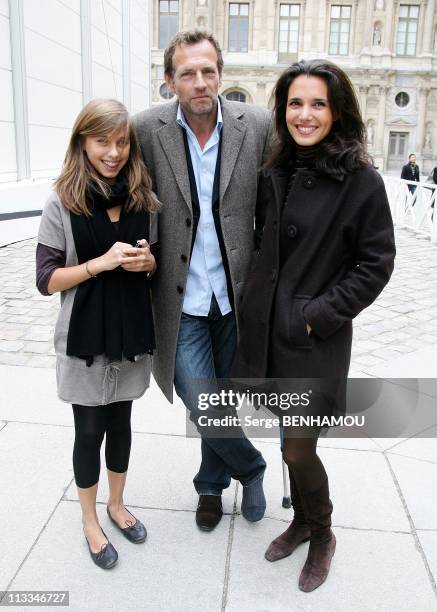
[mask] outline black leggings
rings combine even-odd
[[[312,492],[320,488],[326,479],[327,475],[322,462],[316,452],[319,435],[321,430],[316,428],[307,431],[307,438],[301,437],[304,433],[293,432],[291,429],[285,432],[282,452],[284,461],[291,472],[298,487],[306,491]]]
[[[75,480],[78,487],[83,488],[88,488],[98,483],[100,471],[100,448],[106,432],[105,450],[106,466],[109,470],[120,473],[127,472],[131,445],[131,427],[130,422],[132,401],[124,401],[98,406],[85,406],[73,404],[73,408],[75,428],[75,438],[73,452],[73,465]]]

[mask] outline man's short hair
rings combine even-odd
[[[412,156],[416,157],[415,153],[410,153],[408,158],[409,160]]]
[[[223,69],[223,61],[222,52],[219,43],[211,33],[197,29],[179,32],[172,38],[164,52],[164,73],[170,77],[173,77],[174,72],[173,61],[173,57],[176,47],[184,45],[193,45],[205,40],[209,41],[214,48],[217,54],[217,66],[220,77]]]

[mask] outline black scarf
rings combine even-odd
[[[128,272],[119,267],[114,270],[103,272],[79,285],[76,292],[72,310],[67,340],[67,355],[86,359],[88,367],[93,363],[93,356],[104,354],[112,360],[121,360],[122,356],[132,361],[137,354],[152,353],[155,344],[149,286],[146,273]],[[126,213],[125,208],[130,198],[126,178],[122,175],[112,187],[108,199],[95,186],[87,190],[87,201],[92,211],[92,216],[70,214],[73,236],[79,264],[102,255],[108,251],[115,242],[119,241],[135,245],[136,241],[143,238],[149,239],[149,213],[144,211],[137,213]],[[122,206],[118,228],[110,220],[106,210],[117,205]]]

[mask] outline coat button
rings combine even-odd
[[[272,269],[270,279],[271,277],[271,281],[274,283],[276,279],[277,274],[276,269]]]
[[[304,178],[303,183],[304,187],[308,189],[313,189],[315,186],[315,180],[313,177],[309,176],[308,176]]]
[[[187,227],[191,227],[192,223],[191,219],[190,218],[186,218],[186,225]]]
[[[188,259],[186,255],[185,254],[181,254],[180,259],[181,257],[182,262],[186,263]]]
[[[287,233],[290,238],[295,238],[298,232],[296,226],[292,225],[289,225],[287,229]]]
[[[180,294],[184,293],[183,292],[183,287],[179,285],[177,287],[177,292]]]

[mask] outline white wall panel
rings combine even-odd
[[[121,12],[119,12],[110,4],[104,0],[91,0],[92,22],[94,25],[110,37],[113,38],[121,44],[122,40],[122,19]]]
[[[131,113],[134,114],[138,112],[142,111],[146,109],[148,105],[148,99],[147,88],[136,83],[132,83],[131,90]]]
[[[28,109],[29,123],[35,125],[35,124],[66,128],[71,127],[82,106],[82,94],[56,86],[32,79],[27,79],[28,101]]]
[[[122,13],[122,0],[106,0],[108,4],[110,4],[114,9],[120,13]]]
[[[28,30],[26,32],[26,57],[27,75],[47,82],[71,88],[77,91],[82,91],[81,59],[80,55],[58,44]]]
[[[5,16],[9,16],[9,7],[8,0],[0,0],[0,14]]]
[[[80,14],[80,0],[58,0],[60,3],[70,8],[76,12],[78,14]]]
[[[0,16],[0,67],[8,69],[11,69],[11,59],[10,38],[9,23],[9,19],[1,15]]]
[[[6,70],[0,69],[0,121],[14,121],[14,109],[13,98],[12,77],[12,73]],[[0,140],[0,146],[3,147],[3,144]]]
[[[14,123],[6,123],[0,122],[0,173],[11,172],[15,172],[16,170],[15,136]]]
[[[139,33],[143,33],[146,26],[147,20],[147,14],[144,2],[138,2],[135,0],[130,1],[130,20],[132,25]],[[153,17],[150,15],[150,19]]]
[[[114,69],[117,73],[121,74],[123,69],[122,60],[122,46],[118,43],[105,35],[93,26],[92,31],[92,41],[91,45],[93,62],[94,61],[111,70]]]
[[[38,127],[40,126],[29,126],[30,154],[32,173],[33,176],[51,176],[56,175],[63,162],[70,134],[70,129]]]
[[[135,27],[131,27],[130,32],[130,46],[131,52],[135,54],[139,58],[141,58],[145,61],[147,61],[149,51],[146,45],[145,35],[140,33]]]
[[[144,61],[137,58],[135,55],[131,54],[130,65],[131,63],[131,80],[141,85],[145,85],[148,77],[147,68]]]
[[[109,70],[102,67],[96,64],[93,64],[93,97],[112,97],[122,101],[123,96],[122,77],[113,73]]]
[[[11,183],[17,181],[17,173],[16,171],[14,172],[6,172],[4,173],[0,172],[0,184],[3,183]],[[9,210],[5,210],[3,199],[1,199],[0,202],[0,212],[10,212]],[[21,202],[20,205],[19,210],[21,210]]]
[[[24,3],[24,23],[26,28],[29,28],[79,53],[80,53],[81,47],[80,16],[56,0],[38,0],[37,2],[33,1],[28,1]]]

